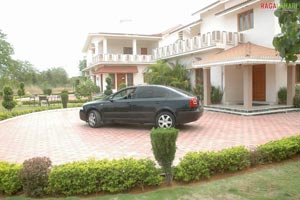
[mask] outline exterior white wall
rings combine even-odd
[[[220,87],[222,91],[223,88],[221,87],[223,86],[222,82],[224,81],[222,81],[223,77],[222,79],[223,74],[222,72],[222,68],[221,66],[219,67],[212,67],[211,70],[211,85],[216,87]]]
[[[276,65],[268,64],[266,66],[266,102],[270,103],[271,104],[275,104],[277,102],[277,98],[276,81]]]
[[[243,101],[243,72],[242,67],[238,66],[226,66],[224,67],[225,79],[225,91],[224,95],[225,99],[225,104],[229,104],[242,103]]]
[[[142,85],[146,84],[144,82],[144,75],[143,75],[146,71],[147,70],[147,66],[138,66],[137,69],[138,69],[138,73],[135,73],[133,77],[134,79],[134,85]]]

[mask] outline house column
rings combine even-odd
[[[99,41],[95,41],[94,43],[93,41],[95,48],[95,55],[98,55],[99,53]]]
[[[105,37],[103,40],[103,54],[107,54],[107,40]]]
[[[137,43],[136,39],[133,39],[132,41],[132,45],[133,49],[132,47],[133,51],[133,55],[137,55]]]
[[[295,64],[288,64],[287,67],[287,105],[293,105],[293,99],[295,95],[295,85],[296,81],[295,68],[296,70]]]
[[[252,65],[244,65],[243,68],[243,96],[244,108],[247,109],[251,109],[252,107],[253,95],[252,90],[253,92],[252,86],[253,88],[252,81]]]
[[[203,78],[204,94],[204,106],[207,106],[211,104],[211,87],[210,72],[210,68],[206,69],[203,69]]]

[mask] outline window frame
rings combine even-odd
[[[237,15],[238,31],[240,32],[252,29],[254,28],[254,14],[253,9],[249,9],[251,10],[248,10],[244,12],[240,13]],[[247,27],[245,27],[245,24],[247,24]],[[242,20],[242,25],[241,22],[241,18]]]

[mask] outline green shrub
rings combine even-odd
[[[48,189],[50,193],[57,194],[71,195],[82,194],[88,194],[101,191],[110,192],[116,192],[127,191],[137,186],[141,187],[155,185],[160,185],[162,180],[160,176],[160,171],[155,167],[155,163],[153,161],[146,159],[134,159],[109,160],[101,160],[99,161],[91,160],[84,162],[74,162],[54,167],[51,171],[49,178],[49,185]]]
[[[21,82],[19,86],[19,88],[17,92],[19,97],[21,97],[25,95],[25,90],[24,86],[25,88],[24,82]]]
[[[279,104],[286,104],[287,100],[287,88],[285,87],[281,87],[277,93],[278,101]]]
[[[234,147],[226,149],[216,152],[194,152],[186,154],[181,160],[179,164],[175,168],[175,179],[179,181],[188,182],[196,181],[205,178],[209,178],[213,174],[222,173],[228,171],[234,172],[235,171],[242,170],[250,166],[250,154],[248,150],[241,146],[237,146],[239,147]]]
[[[9,86],[5,86],[3,90],[3,95],[4,93],[2,104],[2,106],[6,109],[10,111],[16,106],[16,103],[13,98],[13,91]]]
[[[14,194],[18,192],[22,189],[22,185],[19,179],[19,173],[22,166],[21,165],[6,163],[8,162],[0,162],[0,193],[2,193],[10,195]]]
[[[267,143],[259,146],[258,145],[257,150],[261,156],[260,157],[260,163],[269,163],[281,161],[291,157],[299,153],[300,153],[300,136],[291,136],[291,137],[280,139],[282,140],[272,141]]]
[[[216,87],[212,86],[211,89],[211,102],[215,104],[220,103],[222,99],[223,93],[220,88],[221,87]]]
[[[203,83],[200,83],[196,85],[193,89],[193,93],[198,96],[199,96],[201,100],[205,99],[203,98],[204,96],[204,92]]]
[[[20,179],[22,183],[25,194],[32,197],[39,197],[44,195],[45,194],[45,190],[48,184],[48,178],[50,171],[51,164],[51,160],[49,158],[45,157],[36,157],[28,160],[24,160],[23,167],[20,172]]]
[[[295,95],[293,99],[293,104],[295,108],[300,108],[300,86],[298,85],[297,84],[295,91],[296,89],[295,94]]]
[[[68,100],[69,100],[69,96],[68,91],[64,90],[64,92],[63,90],[61,94],[60,94],[62,102],[63,108],[67,108]]]
[[[113,93],[112,88],[112,78],[110,77],[108,77],[105,79],[106,83],[106,91],[105,89],[104,94],[108,96],[112,94]]]
[[[119,88],[120,90],[127,87],[125,83],[121,83],[119,86]]]
[[[52,93],[52,89],[50,88],[47,88],[43,89],[43,94],[46,95],[51,95]]]
[[[158,163],[162,168],[166,176],[166,180],[168,184],[172,184],[173,175],[172,166],[173,161],[175,157],[176,149],[176,142],[179,130],[174,128],[156,128],[158,129],[153,128],[151,131],[150,135],[151,139],[152,149],[154,156]]]

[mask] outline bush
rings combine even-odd
[[[200,83],[196,85],[193,89],[193,93],[198,96],[199,96],[201,100],[205,99],[203,98],[204,92],[203,83]]]
[[[119,88],[120,90],[127,87],[125,83],[121,83],[119,86]]]
[[[104,94],[108,96],[112,94],[113,93],[112,88],[112,78],[110,77],[108,77],[104,80],[106,80],[106,91],[105,89]]]
[[[52,93],[52,89],[50,88],[47,88],[43,89],[43,94],[46,95],[51,95]]]
[[[61,94],[60,94],[62,102],[63,108],[67,108],[68,101],[69,97],[68,91],[64,90],[64,92],[63,90]]]
[[[19,179],[19,173],[22,166],[20,165],[14,164],[10,164],[6,162],[0,162],[0,193],[2,193],[10,195],[14,194],[18,192],[22,189],[22,185]]]
[[[91,160],[84,162],[74,162],[54,167],[51,172],[49,178],[49,186],[48,188],[49,192],[56,194],[72,195],[81,194],[88,194],[101,191],[114,192],[128,191],[134,187],[139,186],[143,188],[144,186],[159,185],[161,184],[162,179],[159,174],[160,172],[155,166],[153,161],[146,159],[140,159],[138,160],[130,158],[132,159],[108,160],[101,160],[99,161]]]
[[[20,179],[22,183],[25,194],[32,197],[39,197],[44,195],[45,194],[45,190],[48,184],[48,178],[50,171],[51,164],[51,160],[49,158],[45,157],[36,157],[28,160],[24,160],[23,167],[20,172]]]
[[[4,93],[2,104],[4,108],[10,111],[16,106],[16,103],[13,98],[13,91],[9,86],[5,86],[3,90],[3,95]]]
[[[175,168],[175,179],[179,181],[188,182],[196,181],[205,178],[209,178],[213,174],[221,173],[229,171],[233,172],[235,171],[242,170],[250,166],[250,152],[244,147],[240,146],[238,147],[234,147],[217,152],[196,152],[188,153],[182,158],[180,162]]]
[[[158,129],[153,128],[150,133],[151,139],[152,149],[154,156],[158,163],[162,168],[165,174],[166,174],[166,178],[168,185],[172,184],[173,174],[172,167],[172,163],[175,157],[176,149],[176,142],[178,134],[178,130],[174,128],[156,128]]]
[[[300,87],[298,84],[296,87],[295,95],[293,99],[293,104],[295,108],[300,108]]]
[[[287,100],[287,88],[285,87],[281,87],[277,93],[278,101],[279,104],[286,104]]]
[[[268,142],[268,143],[258,146],[257,149],[260,155],[260,162],[261,164],[281,161],[291,157],[299,153],[300,153],[300,136],[292,136],[288,138],[284,138],[280,140]]]
[[[19,86],[19,88],[17,92],[19,97],[26,95],[25,94],[25,87],[24,89],[25,86],[23,82],[21,82]]]
[[[215,104],[220,103],[222,99],[223,93],[220,88],[221,87],[216,87],[212,86],[211,89],[211,102]]]

